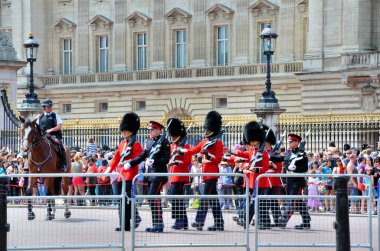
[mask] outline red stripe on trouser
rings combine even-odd
[[[297,205],[297,201],[300,199],[293,199],[293,204],[291,208],[289,210],[287,217],[287,219],[290,219],[291,216],[294,212]],[[296,195],[300,195],[302,192],[303,188],[301,187],[300,187]]]
[[[156,201],[157,218],[158,219],[162,219],[162,215],[160,203],[161,203],[161,200],[157,198]],[[159,184],[158,188],[156,192],[156,196],[157,195],[159,194],[162,187],[162,180]]]

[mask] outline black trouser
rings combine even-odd
[[[162,213],[163,213],[162,209],[161,200],[158,196],[156,199],[148,199],[152,214],[152,220],[153,226],[157,225],[158,224],[163,224],[163,218]],[[166,182],[166,181],[159,180],[155,180],[153,181],[148,181],[149,188],[148,193],[148,195],[160,195],[160,192],[163,186]]]
[[[125,212],[124,216],[125,222],[124,220],[125,226],[125,231],[130,231],[131,225],[131,219],[132,205],[130,201],[129,202],[129,198],[131,198],[132,183],[132,181],[125,181],[125,196],[126,194],[125,203]],[[121,219],[122,219],[121,215],[122,211],[121,204],[120,202],[118,207],[119,213],[119,222],[121,228]],[[120,194],[122,193],[122,184],[124,184],[120,181],[117,182],[119,183],[117,183]],[[140,216],[139,215],[136,207],[135,212],[136,218]]]
[[[286,200],[286,208],[284,214],[284,218],[288,221],[295,211],[298,211],[302,217],[303,223],[309,223],[311,220],[306,203],[303,199],[289,199],[291,200]],[[290,187],[288,187],[288,195],[300,195],[302,194],[303,186],[301,186],[294,184],[290,184]]]
[[[269,214],[269,209],[271,209],[272,214],[274,221],[275,224],[278,224],[278,220],[281,215],[279,204],[277,199],[262,199],[259,206],[260,210],[259,211],[259,220],[260,224],[266,225],[270,225],[271,222]],[[267,195],[275,195],[275,193],[274,188],[268,187],[266,188],[259,189],[260,194]]]
[[[198,209],[195,221],[204,224],[207,213],[209,207],[211,207],[214,219],[215,226],[216,225],[224,225],[224,223],[220,205],[218,199],[216,198],[209,198],[205,199],[201,199],[200,202],[200,206]],[[204,195],[217,195],[217,190],[216,188],[218,179],[210,179],[203,182],[205,183],[204,190]]]
[[[187,216],[185,204],[185,200],[183,199],[172,199],[171,204],[172,202],[172,218],[175,219],[183,220],[187,219]],[[185,182],[173,182],[172,184],[171,182],[170,194],[173,195],[184,195],[184,188]]]

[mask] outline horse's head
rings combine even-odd
[[[40,128],[38,124],[36,124],[37,119],[35,119],[31,121],[29,119],[25,120],[20,118],[20,120],[22,123],[22,139],[23,137],[22,146],[24,151],[28,151],[30,149],[30,145],[32,145],[36,142],[37,142],[41,139],[42,135]]]

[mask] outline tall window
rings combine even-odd
[[[99,39],[99,51],[98,68],[98,72],[108,72],[109,56],[109,37],[107,36],[100,36]]]
[[[72,74],[72,40],[70,39],[64,39],[63,42],[63,74]]]
[[[218,66],[228,65],[228,27],[226,26],[220,26],[218,27],[217,28],[217,62]]]
[[[137,35],[137,49],[136,58],[137,70],[145,70],[147,67],[146,58],[147,60],[147,48],[146,33],[140,33],[138,34]]]
[[[177,30],[176,33],[176,67],[179,68],[185,68],[186,66],[186,30]]]

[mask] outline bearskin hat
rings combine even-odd
[[[209,130],[209,131],[213,132],[214,135],[218,134],[221,130],[222,124],[222,116],[216,111],[210,111],[207,115],[205,119],[204,126],[204,128]]]
[[[119,127],[120,131],[122,131],[126,130],[130,131],[134,134],[136,134],[140,127],[140,120],[139,116],[135,113],[133,112],[129,112],[131,113],[126,113],[123,117]]]
[[[259,123],[255,121],[250,121],[252,122],[248,122],[244,127],[244,132],[243,130],[244,135],[244,139],[248,142],[255,141],[263,142],[264,140],[264,132],[263,128]]]
[[[169,118],[167,121],[168,131],[170,135],[171,136],[175,137],[179,136],[182,138],[186,136],[186,130],[184,124],[180,119],[174,118]],[[169,124],[170,122],[170,126]]]
[[[352,148],[351,147],[350,145],[346,143],[346,145],[345,143],[343,148],[345,152],[346,151],[347,151]]]
[[[270,129],[267,125],[263,124],[262,123],[262,127],[264,131],[264,136],[268,134],[267,139],[266,137],[266,142],[270,143],[271,145],[275,145],[276,143],[276,137],[274,131]],[[269,133],[268,131],[269,129]]]

